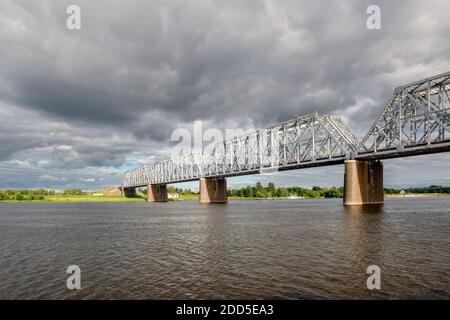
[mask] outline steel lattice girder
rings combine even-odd
[[[431,153],[439,150],[448,151],[450,139],[449,116],[450,100],[449,96],[450,84],[450,72],[439,75],[412,83],[395,89],[392,97],[387,106],[358,146],[358,157],[387,157],[404,156],[423,153]]]
[[[392,97],[387,106],[360,143],[345,124],[337,117],[315,114],[295,118],[267,129],[259,130],[252,134],[223,142],[217,145],[210,154],[190,154],[130,170],[125,173],[122,187],[138,187],[150,184],[178,182],[194,180],[204,177],[213,177],[255,173],[267,170],[287,170],[303,167],[336,164],[348,158],[376,159],[450,151],[450,122],[448,111],[450,107],[450,72],[439,75],[412,83],[395,89]]]
[[[210,154],[189,154],[129,170],[124,174],[123,187],[134,187],[145,186],[149,184],[168,183],[194,180],[205,177],[229,176],[243,174],[256,173],[262,170],[282,170],[302,166],[310,166],[331,164],[352,156],[356,151],[358,140],[344,123],[339,118],[315,113],[310,115],[295,118],[267,129],[259,130],[251,134],[223,142],[218,144]]]

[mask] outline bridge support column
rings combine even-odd
[[[199,187],[200,195],[200,203],[227,203],[227,184],[225,178],[200,178],[200,189]]]
[[[120,189],[122,190],[122,195],[126,197],[133,197],[137,196],[136,189],[137,188],[124,188]]]
[[[150,202],[167,202],[168,200],[167,185],[165,184],[150,184],[149,186],[148,184],[147,195],[147,201]]]
[[[344,205],[382,204],[384,201],[383,174],[383,162],[376,160],[345,160],[344,187]]]

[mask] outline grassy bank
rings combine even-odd
[[[133,197],[127,197],[115,195],[95,195],[90,194],[80,195],[69,195],[57,194],[55,195],[47,195],[32,199],[26,198],[18,200],[16,199],[0,199],[0,203],[5,202],[146,202],[146,197],[145,195]],[[385,194],[385,198],[408,198],[431,197],[449,197],[450,193],[420,193],[416,194],[408,194],[404,195],[396,194]],[[255,197],[229,196],[228,200],[290,200],[293,198],[281,197],[272,197],[268,198],[262,197]],[[198,194],[180,194],[178,200],[181,201],[198,201],[199,197]],[[169,201],[175,201],[177,200],[169,199]],[[300,197],[298,200],[302,200]]]
[[[130,197],[116,196],[108,196],[78,195],[54,195],[50,196],[46,196],[42,199],[25,200],[0,200],[0,204],[2,202],[145,202],[146,200],[145,196]],[[270,198],[248,197],[231,196],[227,198],[230,200],[284,200],[287,198],[278,197]],[[179,195],[179,198],[177,200],[173,199],[169,199],[169,201],[198,201],[200,196],[193,194],[195,195]]]
[[[83,195],[77,196],[79,195],[56,195],[54,196],[45,196],[44,199],[32,200],[8,200],[0,201],[0,202],[144,202],[146,198],[142,197],[133,197],[129,198],[120,196],[101,196]]]

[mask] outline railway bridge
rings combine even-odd
[[[449,117],[450,99],[450,71],[396,88],[386,107],[363,138],[359,140],[339,117],[315,113],[298,117],[265,129],[257,130],[253,133],[218,143],[209,154],[185,154],[169,159],[138,167],[125,172],[121,188],[126,196],[134,195],[138,187],[148,187],[148,202],[167,202],[167,184],[199,180],[200,203],[227,203],[226,177],[255,174],[267,171],[282,171],[340,164],[344,164],[344,205],[380,204],[384,202],[383,177],[383,159],[403,157],[444,152],[450,151],[450,121]]]

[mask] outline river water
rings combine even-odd
[[[0,203],[0,299],[314,299],[323,298],[378,299],[439,298],[450,299],[450,197],[387,199],[384,206],[370,209],[345,209],[338,200],[231,201],[226,205],[201,205],[195,202],[143,203]],[[381,267],[381,290],[368,291],[366,269],[370,264]],[[68,290],[66,285],[68,265],[78,265],[81,270],[81,290]]]

